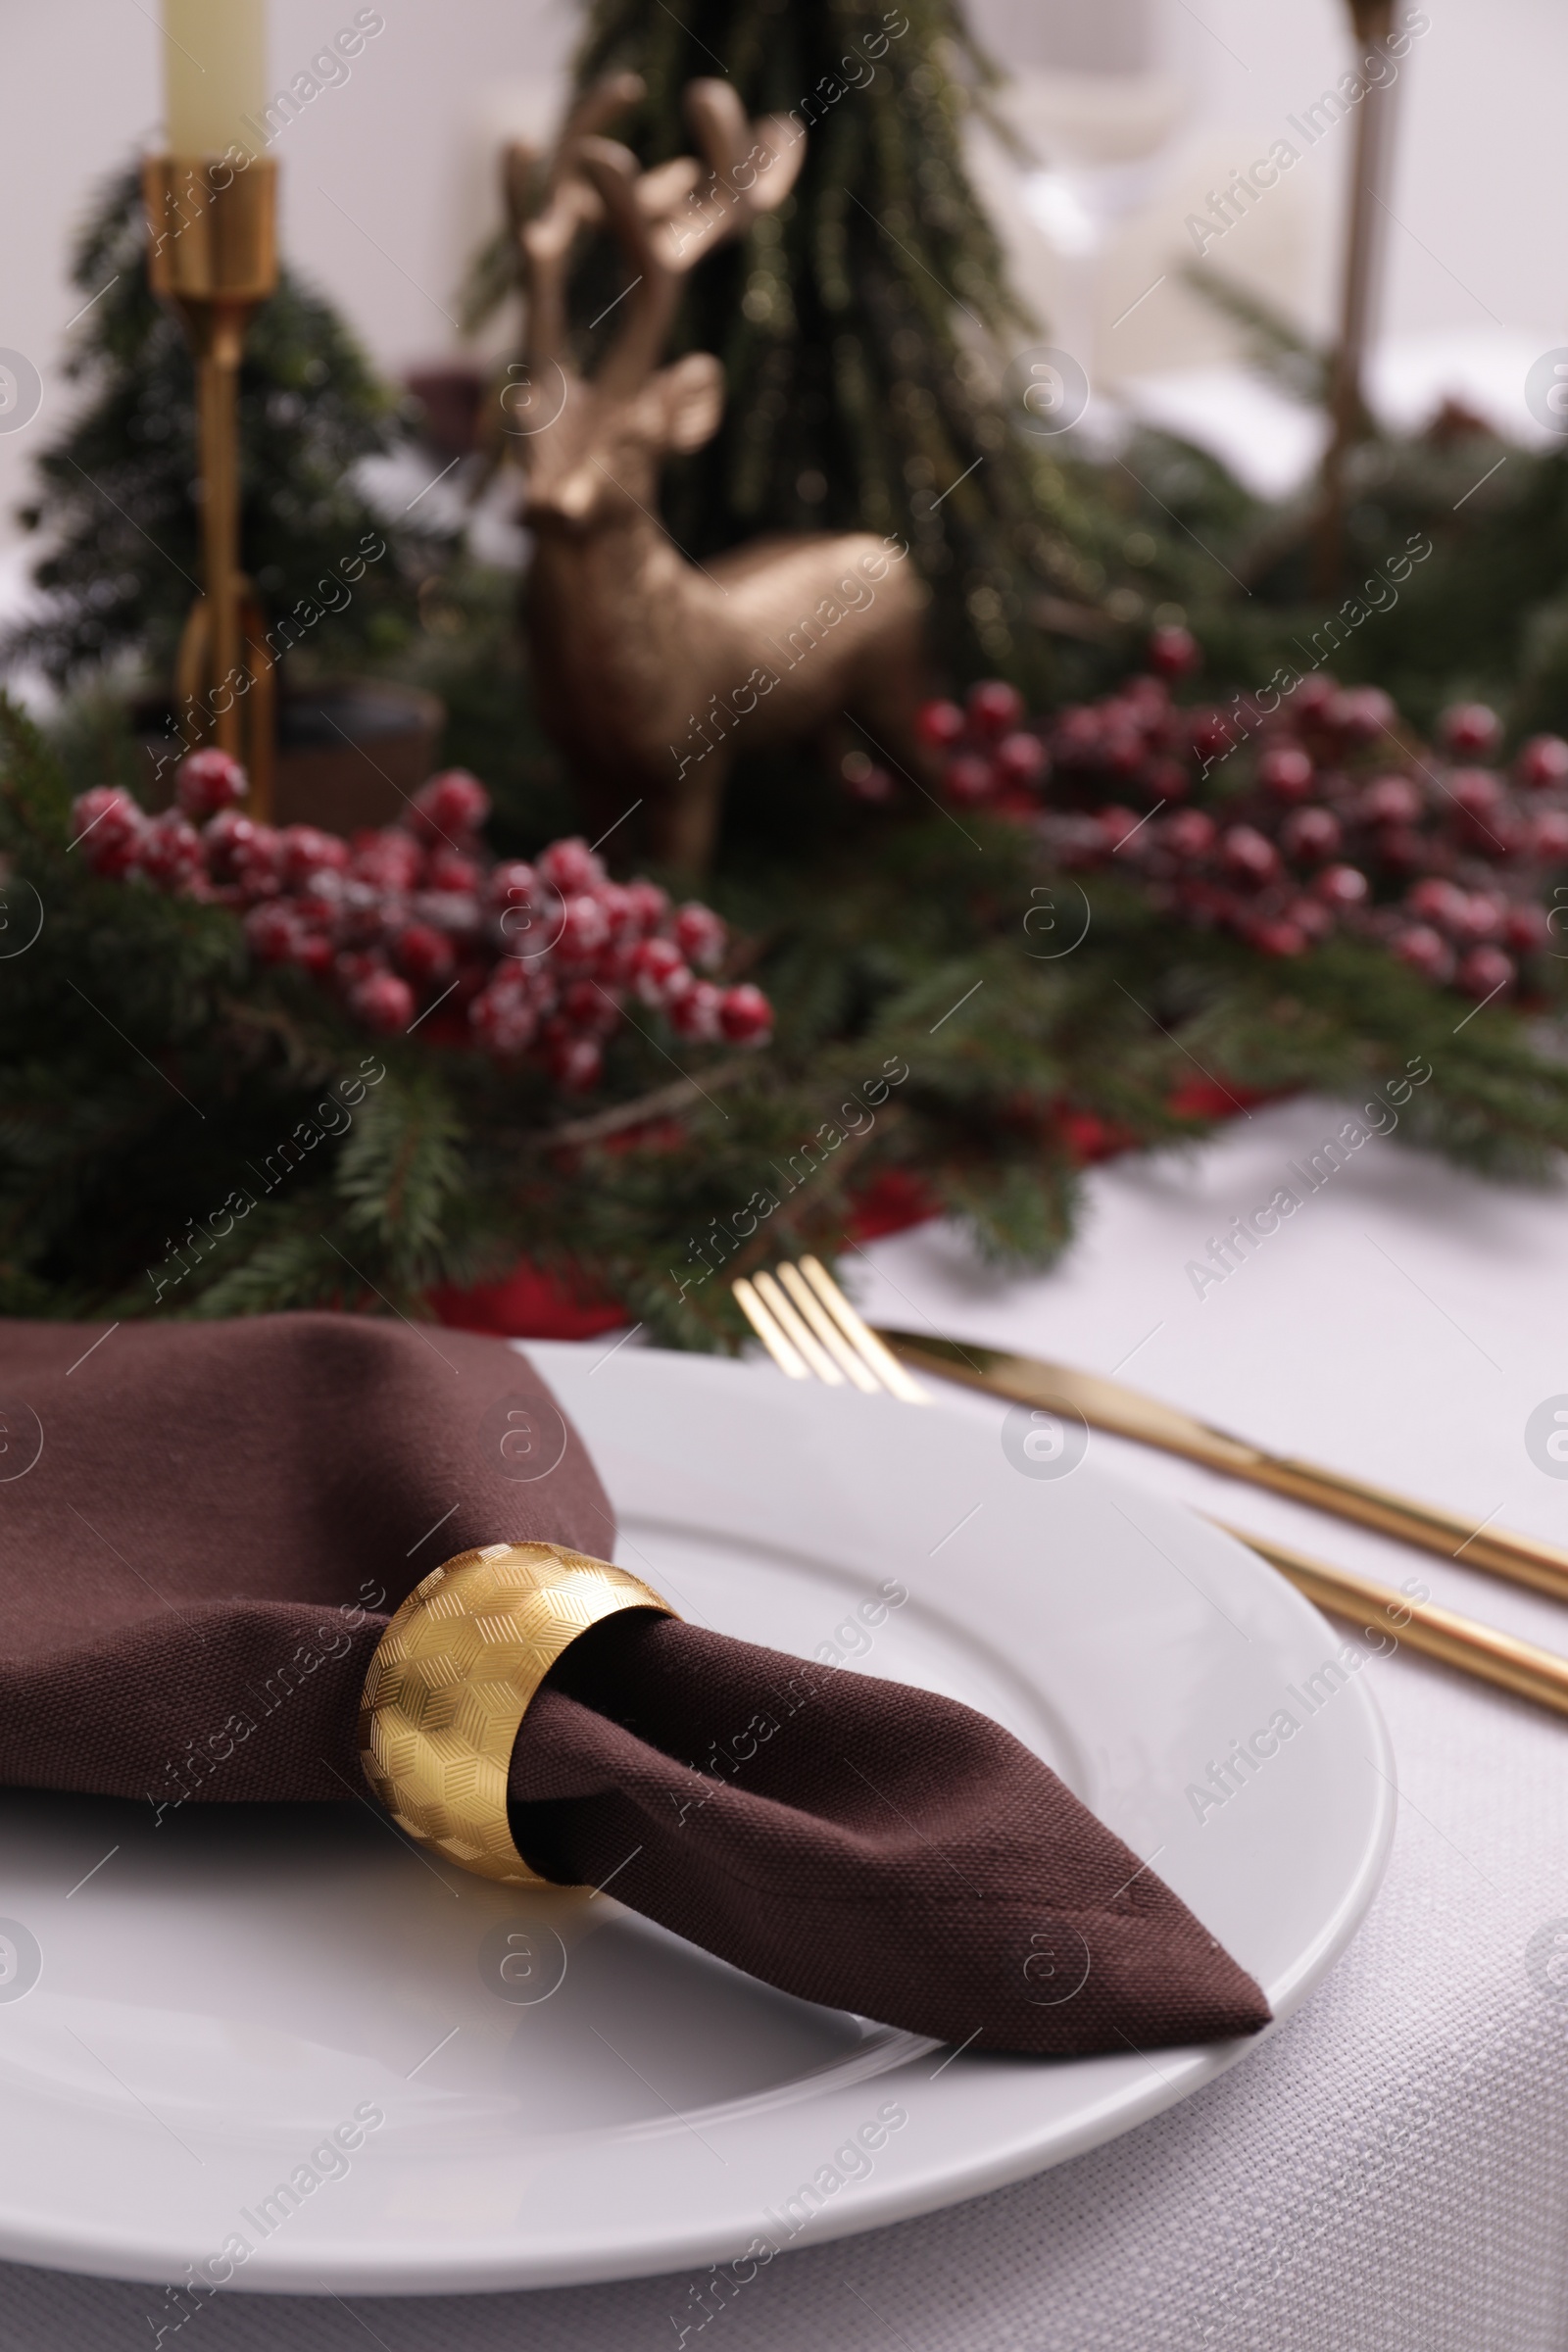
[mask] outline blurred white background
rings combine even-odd
[[[1214,437],[1270,488],[1311,463],[1309,424],[1249,400],[1232,332],[1178,281],[1193,251],[1183,219],[1345,72],[1352,51],[1344,0],[973,0],[979,33],[1018,78],[1013,108],[1053,170],[1033,178],[981,155],[979,172],[1013,246],[1019,276],[1057,339],[1089,345],[1096,387]],[[1568,17],[1559,0],[1433,0],[1401,70],[1378,384],[1386,403],[1414,416],[1450,389],[1528,431],[1518,386],[1531,357],[1568,336],[1558,115],[1568,80]],[[455,291],[467,256],[490,223],[497,141],[549,121],[579,20],[567,0],[377,0],[386,29],[367,45],[345,86],[324,90],[279,139],[285,252],[336,298],[383,368],[396,371],[457,351]],[[0,563],[15,578],[21,557],[13,511],[26,489],[29,452],[53,433],[72,396],[59,370],[81,296],[67,283],[68,253],[95,181],[160,133],[159,0],[3,0],[0,132],[10,220],[0,273],[0,346],[22,350],[43,372],[45,403],[31,426],[0,438]],[[1318,332],[1330,322],[1350,122],[1329,132],[1208,258]],[[280,87],[354,15],[358,0],[272,0],[271,81]]]

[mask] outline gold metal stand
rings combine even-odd
[[[1331,388],[1331,439],[1324,457],[1313,566],[1313,587],[1320,596],[1337,594],[1342,569],[1347,468],[1349,452],[1366,428],[1363,380],[1378,259],[1382,244],[1381,198],[1391,144],[1393,88],[1388,82],[1370,86],[1361,100],[1356,122],[1342,296],[1342,316]],[[1348,0],[1352,24],[1362,54],[1386,54],[1393,27],[1393,0]]]
[[[146,159],[144,196],[149,231],[149,273],[153,291],[178,311],[196,361],[204,593],[190,611],[177,658],[175,683],[181,728],[190,747],[209,740],[245,762],[251,779],[250,814],[270,820],[274,731],[273,663],[259,607],[239,562],[238,374],[246,333],[255,311],[276,288],[276,166],[259,158],[240,171],[225,159],[160,156]]]

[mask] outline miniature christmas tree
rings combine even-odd
[[[81,236],[74,261],[74,283],[92,301],[67,371],[86,395],[62,436],[38,460],[40,491],[21,518],[48,547],[33,575],[50,600],[46,612],[12,632],[0,651],[5,666],[35,665],[61,686],[130,659],[151,682],[167,678],[199,572],[193,368],[185,333],[149,290],[140,180],[134,170],[115,174]],[[243,557],[265,612],[288,611],[372,533],[385,538],[392,558],[367,569],[352,599],[311,632],[311,659],[385,658],[407,642],[414,617],[417,575],[429,564],[430,537],[378,514],[356,478],[362,461],[388,453],[400,434],[400,414],[330,305],[285,271],[277,294],[259,311],[247,343],[240,392]]]
[[[693,275],[670,348],[719,353],[728,376],[726,417],[711,443],[668,471],[662,510],[673,538],[698,559],[765,530],[866,527],[906,538],[936,592],[933,637],[959,679],[1002,666],[1043,689],[1060,669],[1037,621],[1043,597],[1068,607],[1099,599],[1107,575],[1095,546],[1121,534],[1102,496],[1079,497],[1069,471],[1011,431],[996,395],[1004,361],[1035,325],[1007,285],[1000,240],[966,174],[961,135],[995,77],[952,0],[920,0],[885,9],[861,0],[704,0],[677,16],[626,0],[594,0],[576,68],[580,87],[625,69],[641,75],[647,94],[613,128],[646,167],[691,151],[682,94],[692,80],[723,71],[750,117],[790,116],[808,143],[794,197]],[[584,335],[619,292],[612,256],[590,251],[577,271],[571,312]],[[476,270],[472,315],[482,316],[516,284],[500,239]]]

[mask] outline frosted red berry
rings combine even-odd
[[[1008,682],[994,679],[981,682],[970,690],[966,706],[968,723],[983,740],[996,742],[1016,728],[1024,715],[1025,707],[1021,694]]]
[[[478,860],[438,841],[426,855],[420,879],[427,890],[466,895],[476,893],[482,878]]]
[[[1456,915],[1455,927],[1462,936],[1479,941],[1494,940],[1502,935],[1508,904],[1505,899],[1482,891],[1464,895]]]
[[[285,852],[282,836],[271,826],[253,824],[248,833],[235,843],[230,859],[234,877],[243,897],[250,903],[277,895],[283,890]]]
[[[1003,738],[996,748],[994,760],[997,772],[1004,785],[1024,788],[1042,781],[1048,765],[1046,748],[1039,736],[1025,730],[1015,730]]]
[[[1341,863],[1328,866],[1314,878],[1313,889],[1325,904],[1338,910],[1362,905],[1370,895],[1367,875],[1355,866]]]
[[[1440,738],[1447,750],[1462,758],[1472,759],[1489,755],[1501,737],[1501,723],[1496,713],[1488,706],[1474,702],[1451,707],[1443,712],[1440,722]]]
[[[133,869],[148,820],[127,793],[114,788],[97,787],[79,796],[72,806],[72,841],[95,872],[110,877],[122,877]]]
[[[1410,778],[1400,774],[1392,773],[1372,779],[1362,794],[1358,813],[1364,822],[1396,826],[1407,824],[1419,816],[1422,805],[1420,792]]]
[[[411,830],[420,839],[445,837],[460,845],[465,837],[477,833],[490,814],[490,796],[479,780],[464,769],[452,769],[433,776],[416,792],[409,821]]]
[[[1332,695],[1323,710],[1324,722],[1350,744],[1368,744],[1389,732],[1397,713],[1391,697],[1382,689],[1372,686],[1358,686],[1342,690]]]
[[[1161,822],[1159,833],[1160,842],[1183,861],[1196,861],[1204,858],[1212,851],[1216,838],[1216,828],[1211,817],[1203,809],[1183,809]]]
[[[640,944],[633,956],[635,993],[643,1003],[654,1007],[662,1006],[677,975],[690,976],[680,952],[672,940],[657,937]]]
[[[1237,738],[1230,720],[1225,713],[1213,710],[1195,713],[1190,721],[1190,740],[1193,752],[1202,761],[1210,762],[1223,758],[1235,747]]]
[[[1198,641],[1184,626],[1163,626],[1152,632],[1146,654],[1151,667],[1161,678],[1174,679],[1189,675],[1200,666],[1201,656]]]
[[[1328,673],[1319,671],[1310,673],[1298,681],[1293,693],[1290,706],[1293,722],[1310,723],[1322,721],[1325,714],[1340,693],[1338,682]]]
[[[1515,771],[1521,784],[1532,790],[1550,789],[1568,783],[1568,741],[1557,735],[1539,735],[1528,740],[1518,755]]]
[[[540,878],[564,897],[591,892],[608,878],[603,863],[580,837],[571,837],[553,843],[539,858],[537,864]]]
[[[496,864],[485,879],[484,894],[486,905],[496,910],[531,904],[540,893],[540,884],[535,868],[523,860],[507,860]]]
[[[1516,967],[1511,957],[1501,949],[1494,946],[1482,946],[1473,949],[1462,957],[1454,974],[1456,985],[1470,995],[1483,1000],[1498,994],[1512,982],[1516,975]]]
[[[743,983],[724,991],[719,1007],[719,1019],[723,1035],[730,1043],[753,1046],[760,1046],[766,1043],[771,1034],[773,1023],[772,1007],[762,992],[751,984]]]
[[[1398,957],[1427,978],[1436,980],[1447,977],[1452,971],[1453,961],[1451,950],[1439,932],[1427,925],[1414,924],[1397,932],[1393,940],[1394,952]]]
[[[1548,910],[1538,902],[1514,902],[1509,905],[1504,918],[1503,940],[1506,947],[1518,954],[1540,953],[1553,948],[1553,936]]]
[[[538,1009],[529,992],[502,978],[493,981],[471,1000],[467,1016],[478,1041],[501,1059],[522,1054],[534,1044],[541,1023]]]
[[[936,700],[922,704],[916,715],[916,730],[919,741],[927,748],[938,751],[947,750],[962,739],[967,723],[962,710],[956,703],[946,700]]]
[[[1257,765],[1257,779],[1264,789],[1283,802],[1293,804],[1302,801],[1310,794],[1313,781],[1313,764],[1309,755],[1300,746],[1282,744],[1270,747],[1261,754]]]
[[[722,1036],[721,1020],[723,994],[711,981],[693,978],[689,985],[667,1001],[671,1026],[683,1037],[702,1042],[712,1042]]]
[[[976,754],[963,753],[949,760],[943,782],[949,798],[961,806],[977,806],[994,797],[998,784],[997,772],[991,760]]]
[[[1252,922],[1247,928],[1246,935],[1251,944],[1264,954],[1280,957],[1297,956],[1304,952],[1308,944],[1307,936],[1299,926],[1284,918],[1275,917]]]
[[[1222,837],[1220,846],[1222,861],[1229,871],[1245,881],[1255,884],[1270,880],[1279,869],[1279,854],[1273,842],[1254,827],[1246,824],[1229,827]]]
[[[176,810],[168,810],[149,821],[141,833],[136,862],[143,876],[156,887],[172,894],[187,891],[204,870],[203,843],[192,824]]]
[[[1102,808],[1098,815],[1097,822],[1100,833],[1107,850],[1114,854],[1140,830],[1141,820],[1137,813],[1125,807],[1113,804]]]
[[[701,904],[691,902],[682,906],[675,918],[673,929],[674,941],[687,962],[699,971],[711,971],[722,961],[727,944],[727,927],[717,915]]]
[[[449,980],[456,965],[456,952],[451,939],[429,924],[414,922],[401,929],[393,943],[393,956],[399,970],[416,984],[435,984]]]
[[[1334,857],[1342,846],[1343,828],[1337,816],[1327,808],[1313,807],[1294,809],[1281,827],[1280,841],[1288,856],[1303,863],[1318,863]]]
[[[388,1034],[407,1029],[414,1016],[415,999],[408,982],[393,972],[382,970],[371,973],[352,987],[349,993],[350,1007],[359,1019],[377,1033]]]
[[[178,807],[192,821],[201,822],[246,800],[250,786],[244,766],[228,753],[210,747],[189,754],[175,770],[174,787]]]
[[[1554,865],[1568,862],[1568,810],[1549,809],[1534,814],[1528,821],[1528,845],[1532,854],[1545,863]]]
[[[351,844],[350,869],[354,876],[379,890],[409,892],[418,885],[424,863],[422,848],[411,833],[400,828],[387,828],[377,832],[357,833]]]
[[[564,964],[576,964],[593,958],[608,943],[610,936],[608,916],[597,896],[582,890],[564,901],[554,945],[556,956]]]
[[[643,937],[650,937],[658,932],[668,916],[670,903],[667,894],[658,886],[645,880],[634,880],[625,887],[629,919],[634,930]]]
[[[253,907],[244,918],[245,938],[253,954],[266,963],[280,963],[292,959],[299,934],[297,919],[291,909],[278,901],[270,901]]]
[[[300,889],[320,872],[346,873],[350,863],[350,847],[342,838],[307,824],[293,824],[281,830],[282,877],[289,888]]]

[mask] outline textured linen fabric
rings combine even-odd
[[[36,1465],[0,1483],[0,1783],[142,1798],[341,1800],[363,1788],[355,1738],[359,1699],[372,1651],[390,1613],[428,1570],[466,1547],[533,1537],[611,1556],[614,1519],[587,1452],[523,1356],[491,1339],[337,1315],[296,1314],[219,1324],[123,1324],[84,1363],[81,1326],[0,1321],[0,1396],[22,1398],[43,1432]],[[513,1404],[526,1417],[558,1459],[534,1479],[512,1478],[498,1439]],[[25,1447],[30,1424],[13,1411],[12,1446]],[[155,1579],[128,1565],[155,1560]]]
[[[617,1898],[735,1964],[798,1995],[958,2043],[1050,2056],[1212,2040],[1258,2031],[1270,2014],[1259,1989],[1159,1879],[1013,1737],[968,1706],[896,1683],[820,1671],[796,1658],[671,1619],[627,1613],[591,1629],[564,1655],[526,1715],[513,1754],[509,1788],[514,1837],[529,1864],[563,1884],[613,1884]],[[1026,1969],[1042,1913],[1070,1921],[1091,1956],[1087,1981],[1076,2000],[1039,2006]],[[704,1756],[704,1773],[682,1760],[711,1748],[714,1723],[747,1751],[744,1763]]]
[[[699,2331],[704,2272],[586,2288],[459,2298],[218,2297],[179,2338],[214,2352],[334,2352],[374,2341],[395,2352],[629,2352],[683,2345],[690,2352],[1568,2352],[1568,1990],[1541,1956],[1568,1927],[1568,1728],[1558,1719],[1400,1653],[1372,1670],[1397,1761],[1401,1805],[1389,1874],[1354,1942],[1314,1996],[1235,2069],[1172,2110],[1076,2162],[919,2221],[782,2256]],[[1081,1240],[1049,1280],[999,1284],[939,1231],[883,1243],[870,1251],[858,1294],[871,1311],[1110,1370],[1137,1348],[1121,1375],[1276,1445],[1563,1540],[1568,1484],[1548,1485],[1520,1442],[1530,1409],[1565,1387],[1555,1301],[1568,1294],[1568,1215],[1561,1198],[1493,1189],[1384,1145],[1369,1147],[1245,1268],[1199,1303],[1183,1269],[1232,1215],[1271,1196],[1270,1174],[1335,1131],[1337,1106],[1303,1103],[1258,1112],[1200,1155],[1096,1169]],[[1441,1600],[1548,1646],[1568,1649],[1563,1613],[1545,1601],[1107,1440],[1102,1458],[1151,1485],[1395,1584],[1417,1572]],[[0,2265],[5,2352],[120,2352],[165,2316],[158,2289]]]
[[[1378,1687],[1407,1788],[1389,1878],[1354,1944],[1313,2000],[1235,2070],[1138,2131],[1036,2179],[913,2222],[779,2257],[698,2333],[705,2271],[566,2290],[431,2298],[217,2296],[162,2352],[674,2352],[689,2325],[682,2352],[1563,2352],[1568,2343],[1568,2008],[1530,1982],[1525,1950],[1547,1917],[1567,1913],[1568,1788],[1557,1723],[1399,1658]],[[168,2310],[159,2288],[0,2265],[0,2335],[8,2352],[116,2352],[149,2344]]]
[[[44,1439],[34,1463],[0,1487],[0,1783],[167,1801],[351,1800],[364,1794],[356,1739],[359,1694],[386,1618],[427,1569],[468,1547],[529,1536],[611,1556],[614,1519],[585,1449],[525,1359],[498,1341],[319,1314],[214,1325],[131,1325],[114,1333],[88,1381],[72,1384],[87,1339],[78,1326],[0,1323],[0,1389],[24,1398],[11,1441],[25,1449],[30,1412]],[[564,1884],[616,1883],[617,1897],[777,1985],[911,2031],[1040,2055],[1229,2038],[1268,2022],[1262,1993],[1168,1889],[1011,1736],[971,1709],[906,1687],[826,1675],[789,1657],[649,1615],[627,1613],[573,1642],[524,1718],[513,1752],[512,1794],[521,1852]],[[1085,1997],[1057,2007],[1036,2005],[1026,1969],[1041,1912],[1070,1919],[1093,1957]],[[744,1789],[725,1778],[713,1729],[764,1725]],[[157,1585],[128,1567],[156,1559]]]

